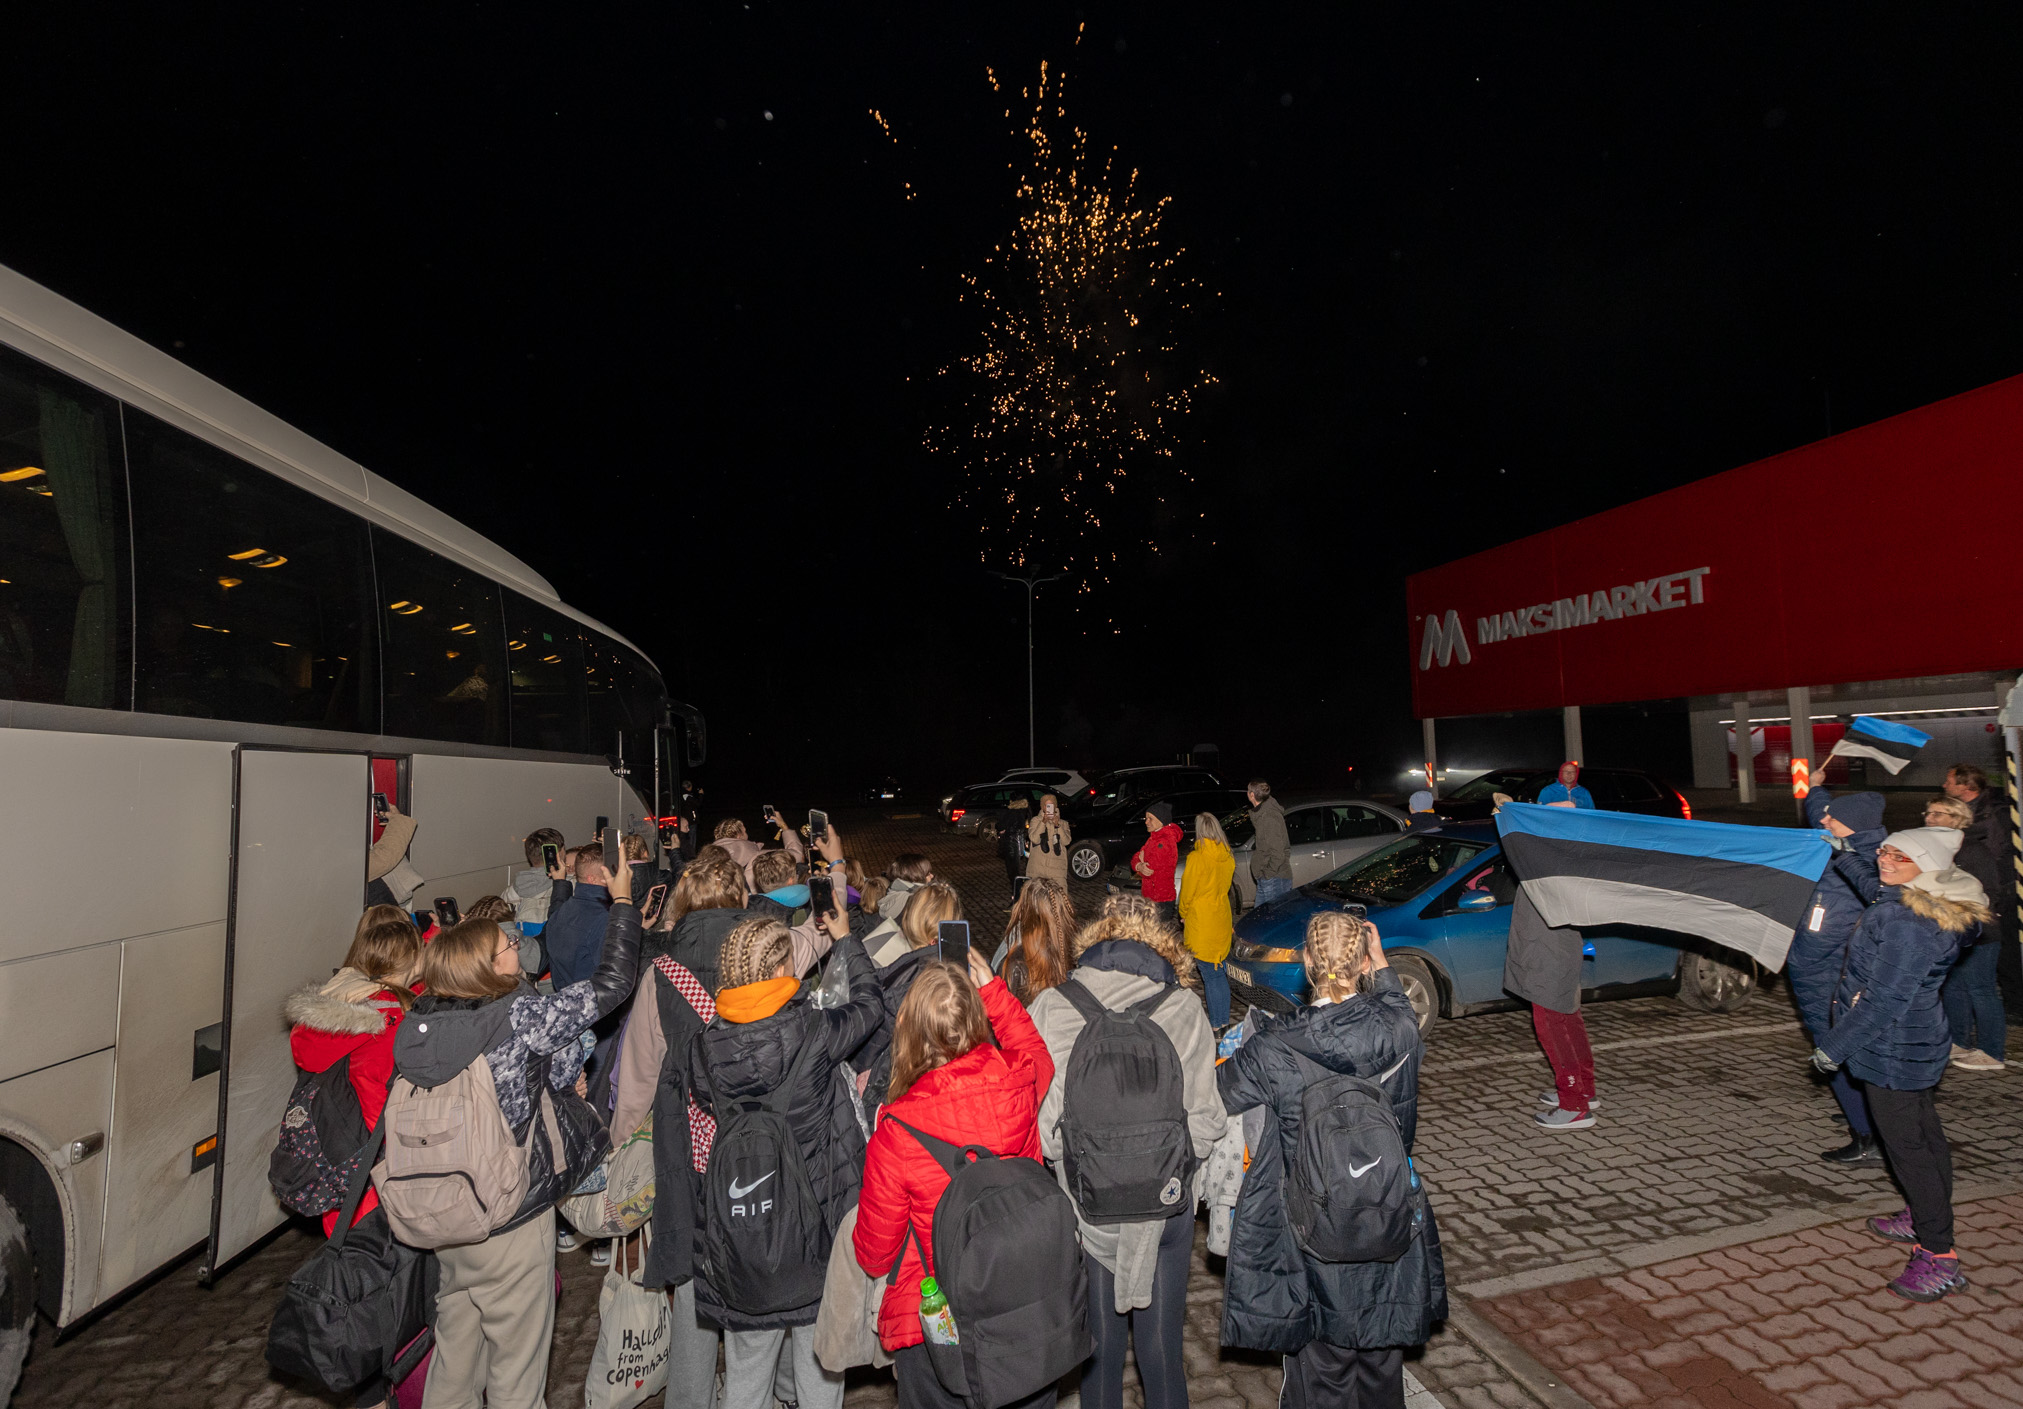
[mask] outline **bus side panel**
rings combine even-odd
[[[230,847],[232,744],[34,730],[0,729],[0,770],[8,805],[0,810],[0,916],[0,962],[218,921],[226,914]]]
[[[236,895],[228,959],[226,1105],[217,1188],[219,1199],[208,1266],[215,1270],[286,1218],[268,1182],[268,1167],[295,1072],[283,1008],[287,995],[304,984],[326,982],[343,962],[362,909],[370,813],[368,760],[364,755],[246,749],[241,753]]]
[[[645,816],[646,810],[632,790],[606,766],[421,754],[411,760],[411,793],[417,829],[410,851],[411,863],[427,880],[412,906],[422,910],[436,895],[455,894],[462,906],[482,895],[503,891],[510,870],[525,869],[524,837],[541,826],[560,829],[570,846],[589,843],[596,816],[607,816],[619,827]]]
[[[196,1031],[221,1021],[226,927],[220,923],[128,941],[124,946],[118,1021],[119,1062],[109,1149],[101,1301],[207,1238],[215,1175],[192,1170],[194,1146],[216,1132],[219,1072],[195,1073]]]
[[[0,965],[0,1081],[112,1046],[115,1040],[119,976],[119,946],[103,945],[94,948]]]
[[[107,1163],[102,1151],[70,1167],[66,1148],[71,1140],[106,1127],[112,1102],[114,1054],[108,1049],[0,1083],[0,1135],[17,1139],[57,1167],[69,1246],[63,1262],[65,1272],[57,1316],[60,1324],[67,1324],[97,1302],[99,1256]],[[52,1267],[54,1260],[37,1248],[38,1263]]]

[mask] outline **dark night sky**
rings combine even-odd
[[[945,467],[920,450],[934,369],[968,347],[957,279],[1007,234],[1014,144],[983,67],[1024,83],[1044,57],[1068,68],[1070,115],[1173,202],[1164,231],[1215,299],[1184,331],[1189,355],[1221,383],[1190,424],[1191,500],[1215,541],[1175,542],[1082,612],[1041,594],[1040,753],[1124,765],[1213,740],[1233,766],[1316,780],[1395,766],[1409,750],[1403,574],[2023,370],[2020,35],[2010,6],[1946,6],[828,6],[755,4],[17,7],[7,20],[5,263],[128,328],[491,536],[645,649],[713,721],[716,784],[864,783],[889,770],[924,792],[1023,760],[1023,594],[983,575]],[[1930,536],[1975,531],[1992,506],[1927,506]],[[1776,543],[1805,505],[1763,505],[1750,531]],[[1882,525],[1850,553],[1886,552],[1902,532]]]

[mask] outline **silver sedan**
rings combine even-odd
[[[1290,863],[1295,887],[1319,879],[1334,869],[1396,838],[1408,826],[1408,816],[1400,809],[1363,799],[1327,797],[1281,798],[1290,844]],[[1255,838],[1246,808],[1221,818],[1235,857],[1235,882],[1245,911],[1255,905],[1255,884],[1250,870]]]

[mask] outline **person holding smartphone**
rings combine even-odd
[[[1040,798],[1037,812],[1025,825],[1027,848],[1024,873],[1029,881],[1039,879],[1051,880],[1065,889],[1068,883],[1067,851],[1073,836],[1071,827],[1062,816],[1059,801],[1055,794],[1047,793]]]

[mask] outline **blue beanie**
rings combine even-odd
[[[1883,794],[1874,791],[1832,797],[1824,809],[1824,815],[1838,821],[1856,833],[1880,828],[1882,824],[1886,800]]]

